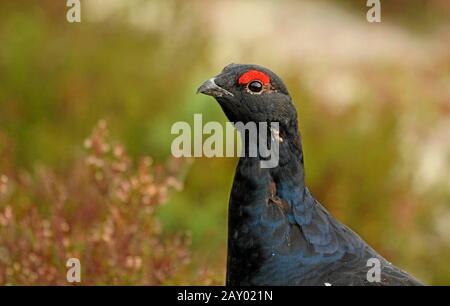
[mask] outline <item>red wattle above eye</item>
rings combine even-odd
[[[239,81],[239,84],[246,84],[254,80],[258,80],[262,82],[265,85],[269,84],[270,80],[269,76],[262,72],[255,70],[250,70],[240,76],[238,83]]]

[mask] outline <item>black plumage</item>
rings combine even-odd
[[[219,75],[203,83],[197,91],[215,97],[226,115],[231,122],[278,122],[277,140],[279,145],[279,164],[273,168],[263,168],[260,163],[261,157],[241,157],[237,167],[229,204],[227,285],[412,285],[421,285],[421,283],[386,260],[350,229],[333,218],[330,214],[311,194],[305,185],[303,155],[301,141],[298,131],[297,114],[287,89],[281,79],[268,69],[261,66],[230,64]],[[367,277],[369,269],[368,261],[372,257],[380,263],[380,281],[370,282]]]

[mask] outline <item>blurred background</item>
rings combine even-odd
[[[67,23],[65,1],[7,1],[0,1],[0,284],[66,284],[66,260],[72,256],[81,259],[82,284],[183,284],[194,285],[223,284],[225,275],[228,196],[237,160],[233,158],[198,158],[187,161],[171,160],[171,125],[177,121],[192,121],[194,113],[203,113],[203,121],[227,122],[225,116],[212,98],[194,94],[198,85],[230,63],[256,63],[270,68],[284,79],[297,106],[304,149],[307,185],[318,200],[339,219],[357,232],[386,258],[428,284],[450,285],[450,2],[445,0],[415,0],[381,1],[382,23],[367,23],[365,1],[208,1],[82,0],[81,23]]]

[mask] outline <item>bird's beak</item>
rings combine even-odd
[[[232,93],[217,85],[215,82],[214,78],[211,78],[203,83],[197,90],[197,94],[199,93],[203,93],[203,94],[212,96],[218,98],[216,97],[230,96],[234,96]]]

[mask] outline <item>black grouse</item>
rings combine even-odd
[[[216,99],[230,121],[246,123],[251,122],[279,122],[279,128],[276,132],[268,130],[279,144],[279,157],[278,166],[271,168],[261,167],[261,156],[251,157],[246,155],[240,158],[236,171],[229,204],[228,251],[226,285],[412,285],[422,285],[419,281],[391,264],[374,250],[354,232],[336,220],[311,194],[304,182],[304,167],[301,140],[299,135],[296,110],[286,87],[280,78],[268,69],[255,65],[230,64],[217,76],[204,82],[197,91],[212,96]],[[371,273],[370,268],[379,266],[379,277]]]

